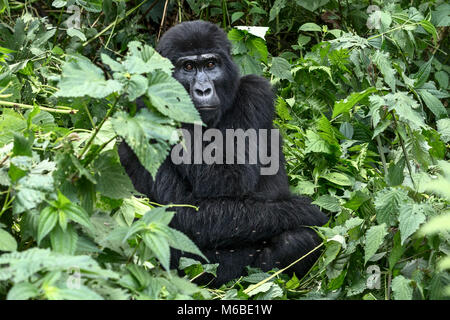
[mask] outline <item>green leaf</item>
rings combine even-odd
[[[17,249],[17,243],[14,237],[8,232],[2,229],[0,229],[0,251],[16,251]]]
[[[438,34],[436,29],[433,24],[429,21],[425,20],[423,20],[418,23],[428,32],[428,33],[432,35],[433,41],[435,43],[437,43],[438,38]]]
[[[324,175],[319,176],[331,182],[341,186],[351,186],[354,184],[354,180],[352,178],[345,174],[336,172],[331,172]]]
[[[7,300],[27,300],[31,298],[37,297],[39,295],[39,291],[37,287],[34,285],[28,282],[21,282],[14,284],[14,285],[9,291],[7,295]]]
[[[342,100],[337,101],[334,105],[332,118],[334,118],[340,114],[349,112],[357,103],[366,97],[370,94],[376,92],[377,90],[376,88],[372,87],[369,88],[361,92],[355,92],[351,94],[346,98]]]
[[[401,241],[400,232],[396,232],[396,233],[393,240],[393,247],[391,251],[388,259],[389,263],[389,270],[392,271],[398,261],[399,261],[406,249],[403,245],[402,247]]]
[[[244,12],[234,12],[231,16],[231,22],[232,24],[236,21],[243,17],[244,16]]]
[[[299,31],[305,31],[318,32],[322,32],[322,28],[318,25],[314,23],[304,23],[299,29]]]
[[[434,76],[437,82],[438,82],[441,89],[445,90],[448,88],[449,82],[449,74],[446,72],[442,70],[435,73]]]
[[[269,22],[275,19],[279,14],[282,9],[286,6],[287,2],[287,0],[276,0],[273,5],[270,11],[269,20]]]
[[[393,226],[397,225],[399,210],[400,206],[409,199],[408,195],[404,190],[397,188],[385,188],[375,194],[374,206],[375,204],[377,222],[380,224],[384,223],[389,226]]]
[[[175,229],[170,228],[170,235],[168,239],[169,243],[170,246],[176,249],[186,252],[190,253],[195,254],[203,258],[208,262],[210,262],[209,261],[206,256],[202,253],[195,243],[186,236],[186,235],[179,231]]]
[[[388,53],[385,53],[381,51],[375,51],[375,52],[372,57],[373,62],[375,63],[383,75],[384,79],[384,80],[389,86],[391,90],[395,92],[396,79],[395,78],[395,72],[393,68],[392,69],[392,64]]]
[[[323,153],[332,154],[333,152],[328,142],[321,138],[321,136],[311,130],[307,130],[306,132],[306,136],[305,151],[304,149],[305,154],[312,153],[310,152]]]
[[[434,58],[430,58],[427,62],[421,65],[418,71],[414,76],[413,79],[416,79],[414,86],[415,88],[419,88],[424,84],[425,84],[429,77],[431,70],[431,63],[433,59]]]
[[[163,57],[153,48],[145,44],[143,44],[137,41],[130,41],[128,45],[129,50],[123,64],[128,73],[135,74],[152,73],[157,70],[160,70],[166,74],[170,76],[172,74],[173,66],[169,59]]]
[[[58,84],[60,90],[54,95],[61,97],[80,97],[89,96],[95,98],[104,98],[114,92],[118,92],[122,90],[122,85],[116,80],[105,80],[103,71],[86,58],[78,55],[77,57],[65,62],[62,67],[62,73],[61,78]]]
[[[171,126],[172,122],[167,119],[160,117],[146,109],[141,109],[133,118],[127,113],[120,111],[115,114],[111,120],[113,127],[117,134],[124,138],[126,142],[133,150],[142,165],[155,177],[158,169],[165,159],[169,152],[169,146],[178,141],[178,134],[175,127]],[[156,142],[149,143],[149,139],[154,139]]]
[[[64,232],[61,227],[56,227],[50,234],[50,240],[53,251],[67,254],[71,255],[75,254],[77,247],[78,235],[74,228],[69,224]]]
[[[411,280],[407,279],[403,276],[399,275],[392,280],[392,284],[391,285],[393,293],[393,296],[395,300],[411,300],[412,298],[413,293],[413,289],[410,284],[411,284]]]
[[[291,66],[289,62],[285,59],[280,57],[276,57],[272,58],[272,65],[270,71],[274,76],[279,78],[282,79],[286,79],[292,81],[293,81],[293,77],[291,73]]]
[[[384,238],[387,234],[387,228],[385,223],[382,223],[384,224],[372,226],[366,233],[365,246],[364,248],[365,252],[365,263],[364,261],[365,265],[369,260],[377,251],[382,244],[384,240]]]
[[[67,30],[67,35],[71,37],[77,37],[82,41],[86,41],[87,39],[85,35],[79,30],[74,28],[70,28],[68,29]]]
[[[401,235],[401,244],[403,245],[410,235],[414,233],[426,219],[424,212],[427,210],[426,205],[414,203],[408,203],[400,206],[399,223],[399,227]]]
[[[146,224],[156,223],[167,226],[170,222],[174,216],[175,212],[169,211],[167,211],[167,208],[163,207],[156,207],[158,208],[154,208],[146,213],[142,219]]]
[[[319,197],[313,202],[312,203],[317,205],[320,207],[332,212],[340,212],[341,210],[341,206],[339,200],[337,198],[330,195],[323,195]]]
[[[314,11],[319,8],[325,5],[330,1],[328,0],[295,0],[296,3],[306,9],[310,11]]]
[[[267,64],[268,60],[268,50],[265,42],[262,38],[254,36],[255,37],[252,36],[246,43],[247,46],[251,55],[255,58]]]
[[[164,72],[159,71],[149,76],[149,85],[147,93],[151,103],[161,113],[175,120],[185,123],[201,123],[201,119],[199,114],[192,102],[189,95],[181,84],[172,77]]]
[[[52,231],[56,224],[58,220],[58,213],[53,207],[49,206],[48,206],[42,210],[39,217],[38,232],[38,245],[42,239],[51,231]]]
[[[94,169],[96,173],[95,180],[97,181],[96,190],[105,196],[114,199],[118,199],[129,198],[135,193],[133,185],[130,179],[119,162],[118,158],[115,151],[112,150],[104,152],[94,161]]]
[[[80,206],[73,203],[70,204],[64,207],[64,213],[66,214],[67,218],[87,228],[92,230],[93,226],[90,220],[88,213]]]
[[[169,244],[167,238],[158,234],[157,235],[150,232],[147,232],[142,235],[143,240],[149,249],[154,253],[156,257],[160,262],[163,267],[168,271],[170,270],[170,251]]]
[[[93,274],[108,278],[118,279],[118,274],[110,270],[101,269],[96,261],[92,258],[86,255],[72,256],[53,252],[49,249],[32,248],[24,251],[18,252],[7,253],[0,255],[0,280],[5,280],[12,281],[16,283],[23,281],[27,279],[36,273],[42,271],[67,271],[75,266],[84,272],[89,272],[91,277]]]
[[[438,119],[445,118],[449,117],[448,116],[447,112],[444,106],[438,98],[433,95],[427,90],[423,89],[422,89],[417,90],[417,91],[423,100],[425,104],[435,116]]]

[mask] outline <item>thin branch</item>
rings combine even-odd
[[[58,109],[39,106],[38,106],[40,110],[46,111],[49,112],[65,114],[75,114],[79,111],[77,109],[73,109],[66,107],[62,106],[58,106],[56,107],[63,108],[65,109]],[[0,100],[0,105],[6,107],[10,107],[15,108],[17,107],[27,109],[34,109],[35,107],[36,106],[25,104],[12,102]]]

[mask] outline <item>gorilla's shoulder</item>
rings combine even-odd
[[[251,74],[241,77],[240,80],[239,91],[244,91],[248,94],[263,95],[267,98],[271,97],[273,100],[274,96],[274,91],[270,83],[266,78],[256,75]]]
[[[271,126],[274,115],[274,102],[275,96],[273,88],[269,81],[261,76],[253,75],[247,75],[240,78],[239,88],[236,101],[240,106],[241,110],[258,119],[260,124],[264,126]]]

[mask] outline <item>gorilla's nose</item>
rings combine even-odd
[[[193,91],[194,99],[200,100],[206,100],[211,98],[213,94],[213,89],[211,84],[209,83],[196,83],[194,86]]]

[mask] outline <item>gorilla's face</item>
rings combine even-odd
[[[213,23],[202,21],[191,21],[179,24],[173,27],[162,36],[157,48],[158,52],[163,56],[171,60],[175,67],[173,75],[188,91],[205,124],[213,128],[233,105],[239,83],[239,70],[231,57],[231,45],[226,33]]]
[[[226,78],[226,74],[223,69],[223,62],[219,54],[213,53],[206,53],[197,55],[183,56],[177,59],[173,76],[183,85],[190,94],[192,101],[199,112],[204,122],[209,125],[214,125],[216,121],[221,118],[224,107],[221,103],[220,91]]]

